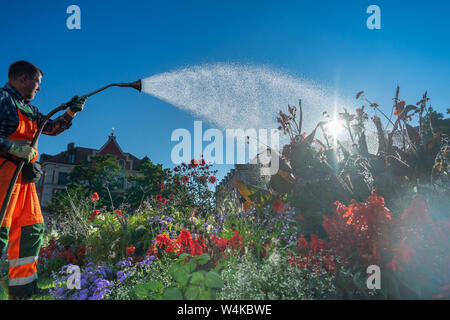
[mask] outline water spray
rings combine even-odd
[[[2,226],[5,215],[7,209],[11,198],[12,192],[17,181],[19,175],[22,169],[25,164],[25,160],[21,160],[18,164],[15,171],[10,183],[1,208],[0,215],[0,224]],[[30,145],[30,146],[34,148],[41,133],[44,127],[50,118],[59,111],[63,111],[71,106],[71,102],[68,102],[61,105],[53,110],[48,114],[44,117]],[[137,80],[137,81],[129,83],[113,83],[99,89],[88,94],[81,96],[81,98],[85,99],[94,95],[111,87],[130,87],[135,89],[141,92],[142,86],[141,80]]]

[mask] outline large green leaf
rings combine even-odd
[[[198,300],[202,294],[202,288],[196,285],[192,285],[188,286],[185,292],[185,295],[186,299],[191,300]]]
[[[168,288],[165,292],[163,296],[163,299],[168,300],[183,300],[183,295],[181,291],[177,288],[175,287],[171,287],[173,288]]]
[[[161,282],[157,281],[151,281],[148,283],[148,287],[150,291],[155,292],[160,292],[163,288],[163,284]]]
[[[202,291],[201,295],[199,299],[202,300],[211,300],[212,298],[211,289],[207,289],[209,290],[202,290]]]
[[[209,260],[210,262],[210,258],[209,254],[203,254],[199,256],[198,255],[197,260],[198,264],[203,265],[207,263]]]
[[[134,288],[134,291],[138,299],[141,300],[147,298],[148,294],[150,290],[149,285],[148,283],[139,283],[141,284],[137,284]]]
[[[195,284],[199,285],[203,283],[205,278],[204,273],[202,271],[198,271],[193,273],[192,274],[190,282],[191,284]]]
[[[205,281],[206,285],[210,288],[222,288],[224,285],[224,283],[222,279],[218,273],[214,271],[210,271],[206,274]]]
[[[178,267],[174,269],[173,274],[174,278],[177,282],[183,286],[184,286],[187,284],[190,275],[188,270],[186,267],[182,266],[183,267]]]

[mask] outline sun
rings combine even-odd
[[[336,137],[341,134],[344,128],[342,124],[342,121],[335,119],[327,123],[325,127],[328,134],[333,135],[331,136]]]

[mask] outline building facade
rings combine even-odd
[[[68,182],[69,174],[76,165],[84,161],[90,162],[93,156],[102,155],[115,155],[119,164],[122,168],[123,180],[123,188],[116,191],[123,192],[133,185],[125,179],[126,174],[134,174],[141,164],[146,158],[140,159],[129,153],[123,152],[116,140],[116,136],[111,134],[105,144],[99,150],[95,149],[80,147],[76,147],[73,142],[69,143],[66,150],[55,155],[41,154],[39,162],[42,167],[43,174],[36,186],[38,196],[42,207],[45,208],[48,201],[50,201],[58,190],[64,189]]]

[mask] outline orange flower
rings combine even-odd
[[[132,245],[126,249],[126,253],[128,257],[132,256],[133,255],[135,251],[135,247]]]
[[[99,196],[97,192],[94,192],[91,197],[91,201],[94,202],[99,200]]]

